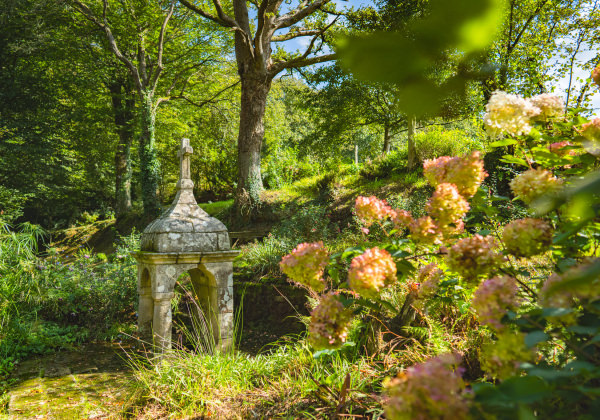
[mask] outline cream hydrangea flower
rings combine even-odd
[[[523,201],[528,204],[543,196],[543,195],[555,193],[559,190],[563,182],[562,180],[552,175],[551,172],[540,168],[527,170],[516,177],[510,182],[511,191]]]
[[[530,98],[530,100],[533,106],[538,108],[540,111],[536,118],[543,119],[562,115],[564,112],[565,105],[562,98],[554,94],[548,93],[543,93]]]
[[[518,257],[528,257],[540,254],[547,251],[552,241],[553,231],[550,224],[540,219],[524,218],[515,220],[504,226],[502,239],[507,252]]]
[[[491,136],[499,136],[505,133],[515,135],[528,134],[532,128],[530,124],[532,118],[540,114],[541,110],[532,104],[532,102],[518,95],[508,93],[501,91],[495,91],[492,95],[486,107],[486,113],[484,116],[484,125]]]

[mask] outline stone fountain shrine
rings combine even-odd
[[[171,348],[172,321],[171,306],[176,281],[184,272],[189,274],[194,295],[201,310],[201,321],[212,336],[216,348],[223,350],[228,349],[233,343],[233,260],[239,252],[230,249],[229,236],[225,224],[210,216],[198,206],[193,193],[193,183],[190,177],[190,155],[194,152],[187,139],[182,139],[178,154],[180,161],[180,176],[177,185],[177,193],[173,203],[159,218],[150,223],[142,233],[140,251],[133,254],[138,264],[138,291],[139,297],[138,326],[141,336],[153,340],[155,352],[162,353]]]

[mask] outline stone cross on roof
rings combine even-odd
[[[186,138],[182,138],[181,143],[181,147],[179,151],[178,150],[178,155],[180,159],[180,180],[185,179],[191,179],[190,170],[190,157],[193,153],[193,148],[189,144],[190,140]]]
[[[193,183],[191,179],[190,167],[191,165],[190,163],[191,159],[190,157],[193,153],[193,148],[189,144],[190,140],[184,137],[181,141],[181,146],[178,155],[180,159],[180,173],[179,180],[177,184],[178,189],[193,189]]]

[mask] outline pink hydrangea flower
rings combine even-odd
[[[446,156],[442,156],[434,159],[426,159],[423,164],[424,172],[425,176],[432,186],[436,186],[439,184],[447,182],[446,178],[447,166],[450,161],[452,161],[453,157]]]
[[[509,276],[500,276],[489,279],[483,282],[474,293],[472,304],[473,309],[475,310],[481,323],[488,325],[498,330],[502,328],[501,319],[506,313],[508,309],[512,309],[518,306],[518,301],[517,297],[518,289],[517,283],[515,279]]]
[[[444,227],[452,225],[456,226],[460,225],[461,220],[469,209],[469,203],[459,193],[454,184],[443,183],[438,185],[434,193],[426,205],[426,209],[428,213],[436,222],[437,226],[444,230]]]
[[[600,65],[599,65],[592,70],[591,77],[595,84],[599,86],[600,86]]]
[[[540,114],[541,110],[526,99],[518,95],[510,94],[500,91],[495,91],[492,95],[486,107],[486,113],[484,116],[484,124],[489,134],[493,136],[499,136],[505,133],[512,135],[528,134],[532,128],[530,124],[532,118]]]
[[[507,252],[518,257],[528,257],[540,254],[548,250],[552,240],[553,230],[550,224],[540,219],[524,218],[515,220],[504,226],[502,238]]]
[[[549,145],[548,148],[551,152],[559,156],[565,156],[567,155],[572,156],[576,155],[576,151],[572,149],[565,149],[566,147],[571,146],[572,146],[572,143],[568,141],[562,141],[560,142],[556,142]]]
[[[385,408],[386,418],[393,420],[407,419],[416,420],[445,419],[461,420],[469,418],[468,413],[468,400],[465,393],[465,385],[461,376],[464,369],[455,367],[460,361],[460,357],[452,354],[445,354],[429,360],[423,363],[409,367],[403,372],[399,373],[397,377],[385,382],[386,395]]]
[[[525,171],[513,179],[510,183],[511,191],[523,201],[528,204],[545,195],[555,193],[561,188],[563,181],[557,177],[553,176],[551,172],[540,168]]]
[[[584,149],[589,153],[595,156],[600,156],[600,118],[593,118],[590,122],[583,124],[579,130],[582,136],[586,139],[583,143]]]
[[[539,293],[541,305],[549,307],[571,307],[574,299],[585,300],[596,300],[600,295],[600,278],[590,279],[590,281],[569,285],[569,280],[578,277],[583,271],[588,269],[598,259],[588,259],[576,266],[569,268],[564,274],[552,274],[544,283]],[[555,286],[562,284],[566,286],[555,290]]]
[[[565,106],[564,102],[561,97],[554,94],[548,93],[544,93],[532,97],[530,100],[533,106],[538,108],[540,112],[537,116],[537,118],[544,119],[551,117],[559,116],[563,114]]]
[[[404,210],[396,209],[392,219],[395,229],[403,229],[409,227],[414,220],[410,212]]]
[[[497,339],[486,343],[481,346],[480,357],[479,357],[482,370],[485,372],[487,377],[491,378],[506,379],[513,376],[519,372],[519,367],[522,362],[527,362],[534,361],[534,352],[525,345],[525,334],[506,328],[496,332]]]
[[[434,263],[431,263],[420,268],[417,275],[417,281],[419,285],[417,299],[424,299],[429,298],[435,295],[439,286],[440,281],[443,275],[443,271]]]
[[[348,275],[348,281],[350,288],[364,297],[375,298],[378,296],[381,289],[395,281],[396,277],[396,265],[388,251],[376,247],[367,250],[362,254],[353,258]]]
[[[409,226],[410,234],[411,238],[416,242],[424,244],[440,244],[442,239],[442,234],[433,219],[429,216],[423,216],[411,222]]]
[[[325,286],[322,275],[329,259],[327,250],[325,248],[322,241],[314,243],[301,243],[289,254],[283,257],[280,266],[282,272],[295,282],[309,287],[318,292],[323,290]]]
[[[385,200],[380,200],[374,196],[368,197],[358,196],[355,203],[355,211],[358,218],[368,227],[377,221],[393,216],[394,212]]]
[[[333,349],[338,348],[346,341],[349,325],[352,319],[352,313],[350,309],[344,307],[337,294],[332,292],[322,296],[320,301],[316,308],[311,312],[311,318],[308,330],[309,334],[308,338],[311,345],[316,349]]]
[[[446,260],[448,266],[451,270],[460,274],[467,280],[473,280],[482,275],[488,274],[500,266],[504,261],[504,257],[496,251],[497,243],[495,239],[491,236],[484,237],[478,234],[471,237],[462,239],[455,243],[449,250]]]
[[[446,156],[424,162],[424,174],[433,187],[445,183],[454,184],[461,195],[467,198],[472,197],[477,191],[479,187],[487,175],[480,152],[475,151],[470,154],[463,157],[448,157]]]

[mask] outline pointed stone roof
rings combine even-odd
[[[148,225],[141,235],[141,251],[164,253],[188,252],[211,252],[229,250],[230,244],[227,229],[223,223],[211,216],[199,207],[193,194],[193,183],[190,177],[190,160],[193,150],[189,143],[189,139],[182,139],[178,155],[180,159],[180,176],[177,185],[178,191],[172,205],[157,219]]]

